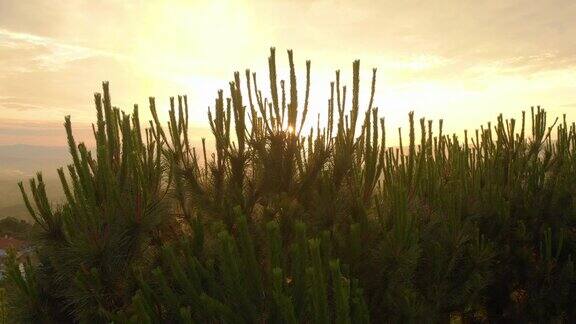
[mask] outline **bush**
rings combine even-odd
[[[435,131],[432,121],[419,120],[419,135],[413,113],[409,114],[408,147],[403,146],[401,128],[399,148],[387,147],[385,122],[373,105],[376,70],[373,74],[369,104],[361,121],[359,102],[359,61],[353,62],[352,107],[347,111],[346,88],[340,84],[340,72],[331,86],[327,122],[304,133],[310,86],[310,61],[306,64],[305,102],[299,104],[293,56],[288,50],[290,71],[288,86],[277,77],[274,48],[269,57],[270,99],[265,98],[257,85],[256,75],[246,71],[244,82],[236,72],[226,100],[221,90],[208,116],[216,147],[211,155],[205,145],[198,151],[189,142],[187,97],[172,98],[167,127],[158,120],[154,98],[149,99],[153,120],[147,129],[141,131],[137,106],[131,117],[112,107],[107,82],[102,95],[95,94],[97,121],[94,130],[97,146],[93,153],[74,141],[69,116],[65,122],[73,165],[59,171],[67,202],[53,209],[47,200],[41,175],[30,181],[31,200],[20,184],[28,210],[42,230],[36,241],[37,263],[28,262],[22,273],[13,260],[8,273],[10,310],[19,321],[72,322],[115,322],[332,323],[370,322],[527,321],[571,321],[575,319],[576,279],[572,257],[576,242],[575,227],[576,126],[563,120],[548,127],[546,112],[538,107],[518,121],[499,116],[496,125],[489,124],[462,138],[443,134],[442,120]]]

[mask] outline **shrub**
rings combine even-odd
[[[408,146],[404,147],[401,128],[399,148],[387,147],[385,122],[373,105],[376,78],[374,69],[368,106],[362,115],[359,105],[359,61],[354,62],[351,107],[347,110],[347,87],[341,85],[338,70],[327,108],[328,121],[305,133],[310,84],[310,62],[306,63],[305,95],[299,102],[293,55],[288,50],[289,82],[278,81],[274,48],[269,57],[270,100],[258,88],[256,75],[246,70],[244,82],[236,72],[227,99],[221,90],[208,116],[216,147],[211,155],[204,142],[201,151],[189,144],[187,97],[171,98],[168,125],[161,125],[153,97],[149,102],[154,121],[142,133],[136,107],[131,117],[112,107],[107,82],[102,95],[95,94],[97,121],[94,130],[97,146],[93,153],[74,141],[69,116],[65,122],[73,165],[59,171],[67,202],[53,209],[47,200],[41,175],[30,182],[32,201],[21,184],[24,200],[42,233],[36,241],[37,263],[28,263],[21,273],[13,261],[8,276],[10,309],[19,320],[123,322],[222,322],[226,323],[279,322],[343,323],[360,322],[447,322],[455,318],[467,321],[570,321],[575,319],[576,279],[572,257],[575,246],[576,209],[573,199],[576,188],[576,126],[563,120],[548,127],[546,112],[538,107],[518,121],[499,116],[496,124],[483,126],[471,136],[444,135],[441,120],[435,130],[432,121],[419,120],[419,135],[413,113],[409,114]]]

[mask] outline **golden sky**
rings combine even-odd
[[[302,76],[306,59],[312,59],[312,110],[324,113],[333,71],[340,68],[349,81],[354,59],[361,59],[362,104],[368,102],[370,69],[379,68],[375,103],[386,117],[387,125],[394,129],[405,124],[408,111],[415,110],[417,117],[443,118],[449,131],[473,129],[503,113],[507,116],[517,117],[532,105],[542,105],[554,114],[568,113],[573,119],[576,115],[576,1],[363,1],[298,0],[294,1],[169,1],[0,0],[0,144],[64,145],[62,122],[64,115],[71,114],[80,136],[89,136],[87,126],[93,119],[92,93],[99,90],[101,81],[110,80],[114,105],[130,111],[134,102],[146,109],[147,96],[155,96],[165,109],[170,95],[187,94],[192,109],[193,135],[206,136],[206,111],[219,88],[227,88],[234,72],[248,68],[259,73],[259,80],[264,81],[267,75],[267,58],[269,47],[277,47],[280,71],[286,75],[286,49],[294,48],[297,67]]]

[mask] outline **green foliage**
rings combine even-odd
[[[40,318],[54,318],[55,322],[104,320],[131,297],[135,282],[127,273],[138,267],[147,267],[154,260],[154,252],[151,248],[162,243],[162,236],[166,234],[170,218],[164,216],[167,211],[161,198],[165,193],[160,151],[162,146],[157,140],[154,129],[147,130],[145,140],[141,134],[137,107],[132,117],[123,114],[116,108],[112,108],[107,84],[105,82],[103,98],[99,93],[95,95],[98,122],[94,130],[97,145],[95,156],[82,144],[76,145],[69,116],[65,124],[73,164],[68,166],[66,173],[62,167],[58,171],[67,200],[66,204],[53,208],[46,198],[45,185],[40,173],[36,179],[30,180],[31,198],[26,194],[23,184],[20,184],[26,206],[41,230],[36,246],[37,265],[28,267],[23,278],[18,279],[18,271],[12,271],[8,277],[13,282],[23,281],[15,290],[31,299],[40,298],[40,302],[30,301],[23,306],[15,303],[14,308],[27,307],[26,314]],[[48,307],[42,304],[46,301],[53,302],[57,307]],[[38,278],[38,282],[32,282],[32,278]]]
[[[457,319],[469,322],[569,322],[576,319],[576,274],[574,270],[575,230],[576,126],[564,120],[549,127],[546,112],[538,107],[518,121],[499,116],[496,125],[481,126],[472,137],[466,131],[463,138],[444,134],[441,119],[437,125],[409,114],[408,146],[403,146],[403,132],[399,128],[400,144],[397,148],[387,146],[385,122],[373,105],[376,80],[374,69],[368,106],[362,115],[360,103],[360,61],[353,63],[351,107],[347,110],[347,87],[340,84],[340,71],[336,72],[327,109],[327,121],[306,133],[310,84],[310,62],[306,62],[305,99],[299,101],[293,53],[288,50],[289,76],[288,84],[277,74],[274,48],[269,57],[270,100],[263,95],[254,73],[235,74],[226,99],[220,90],[208,116],[215,143],[213,154],[203,143],[201,152],[190,144],[187,97],[171,98],[168,125],[161,125],[154,99],[149,100],[153,119],[149,128],[141,132],[137,108],[131,118],[112,107],[106,83],[103,96],[96,94],[97,122],[93,129],[97,144],[95,154],[74,142],[69,117],[66,126],[73,165],[59,171],[67,202],[54,208],[48,203],[41,174],[30,183],[31,200],[21,184],[25,202],[42,232],[36,243],[36,262],[27,263],[22,273],[14,259],[9,262],[10,310],[21,321],[43,318],[56,322],[177,323],[258,323],[447,322]]]
[[[313,322],[329,323],[333,321],[340,323],[368,322],[368,310],[363,302],[362,291],[357,285],[350,287],[350,280],[342,274],[338,261],[325,254],[326,250],[320,250],[321,240],[302,237],[302,241],[292,242],[292,248],[303,247],[309,257],[303,258],[295,254],[282,256],[283,263],[299,264],[286,270],[268,263],[262,267],[255,263],[256,246],[241,232],[247,229],[246,217],[238,216],[236,224],[240,230],[236,237],[224,229],[218,236],[215,249],[209,253],[194,251],[190,240],[186,239],[164,246],[160,254],[160,265],[152,271],[152,278],[144,280],[128,308],[117,315],[116,321],[138,323],[147,321],[162,322],[204,323],[208,322],[251,323],[259,322],[290,323]],[[306,226],[300,222],[296,231],[302,231]],[[279,231],[272,240],[281,240]],[[299,266],[305,270],[299,272]]]

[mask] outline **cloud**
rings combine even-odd
[[[571,33],[576,27],[576,2],[569,0],[535,1],[498,0],[484,1],[373,1],[360,0],[352,2],[328,1],[314,1],[305,6],[285,1],[280,5],[270,2],[261,5],[263,24],[275,27],[279,31],[276,35],[281,42],[319,51],[331,57],[334,52],[338,60],[358,56],[407,57],[418,55],[427,55],[448,59],[453,67],[459,70],[481,64],[492,64],[509,65],[520,73],[535,71],[552,67],[572,66],[576,58],[576,40]],[[550,53],[554,57],[546,57]]]
[[[20,178],[27,174],[26,173],[18,169],[8,169],[0,168],[0,179],[8,178],[12,178],[16,177]]]
[[[3,63],[0,65],[0,69],[4,72],[29,72],[35,70],[55,71],[61,69],[68,63],[96,56],[113,57],[120,57],[118,55],[104,51],[64,43],[48,37],[44,37],[25,33],[15,32],[0,28],[0,58]]]
[[[35,35],[28,33],[10,31],[0,26],[0,93],[10,95],[0,98],[0,107],[4,113],[4,118],[20,115],[25,118],[28,113],[34,119],[56,117],[60,119],[62,115],[69,114],[71,110],[85,110],[90,104],[90,88],[94,88],[94,79],[86,77],[92,76],[99,71],[110,71],[116,68],[119,74],[123,72],[120,55],[100,50],[82,46],[74,45],[49,37]],[[76,91],[83,86],[87,89],[81,92]],[[107,79],[105,75],[101,75],[100,80]]]
[[[9,97],[0,97],[0,108],[5,109],[10,109],[20,111],[37,110],[41,110],[46,108],[42,106],[26,103],[20,102],[15,98]]]
[[[49,39],[19,34],[15,38],[13,34],[0,29],[0,38],[10,34],[11,43],[9,50],[5,51],[4,43],[0,41],[0,93],[5,94],[0,100],[0,104],[3,114],[0,118],[11,118],[55,120],[61,120],[64,115],[72,114],[76,118],[85,121],[92,118],[93,112],[93,99],[92,92],[100,90],[100,81],[108,80],[126,90],[127,86],[137,86],[131,82],[140,80],[118,56],[83,48],[62,44]],[[119,106],[130,109],[132,103],[121,102]]]

